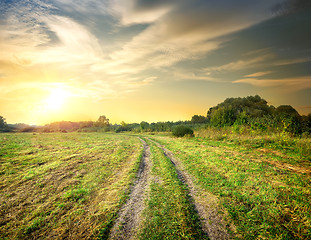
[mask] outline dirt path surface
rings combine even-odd
[[[203,231],[207,233],[208,237],[212,240],[216,240],[223,239],[221,240],[233,239],[228,233],[225,226],[226,224],[222,217],[219,213],[218,201],[216,197],[210,193],[196,186],[193,181],[191,176],[186,172],[183,166],[179,160],[175,158],[173,153],[162,145],[154,141],[149,139],[151,141],[158,145],[157,146],[161,148],[166,156],[170,159],[172,163],[175,167],[179,178],[182,182],[188,186],[190,195],[200,218]]]
[[[130,194],[129,198],[125,205],[120,209],[119,216],[116,221],[110,232],[109,239],[135,239],[135,237],[139,228],[139,224],[141,220],[141,214],[144,208],[144,201],[146,197],[146,191],[148,188],[150,181],[151,165],[150,154],[150,148],[147,143],[143,140],[139,138],[143,142],[144,151],[141,163],[139,169],[136,182],[135,182]]]

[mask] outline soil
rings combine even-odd
[[[151,169],[150,148],[147,143],[143,140],[139,138],[143,144],[144,150],[143,156],[140,165],[138,172],[137,179],[133,186],[128,200],[124,206],[120,210],[116,221],[110,232],[109,239],[135,239],[137,233],[139,228],[139,225],[142,219],[142,213],[145,207],[145,201],[147,194],[147,190],[149,186],[151,175]]]

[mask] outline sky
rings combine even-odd
[[[0,114],[10,123],[44,124],[60,120],[76,121],[97,120],[100,115],[106,115],[112,123],[149,121],[147,122],[189,120],[194,115],[206,115],[208,109],[230,97],[244,97],[258,94],[272,105],[292,105],[301,115],[311,113],[311,3],[307,0],[126,0],[0,0]]]

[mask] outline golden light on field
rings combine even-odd
[[[69,94],[66,90],[59,88],[55,88],[57,89],[52,89],[49,96],[48,97],[45,101],[45,103],[46,109],[51,110],[60,110],[63,106],[69,96]]]

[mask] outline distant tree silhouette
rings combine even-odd
[[[206,123],[207,122],[207,118],[204,116],[198,115],[194,115],[193,117],[192,115],[191,123]]]
[[[149,123],[144,121],[143,120],[140,124],[141,131],[146,131],[149,127]]]
[[[6,122],[4,117],[2,116],[0,116],[0,132],[8,132],[12,130],[8,125]]]
[[[4,117],[0,116],[0,128],[5,128],[7,125]]]
[[[104,115],[101,115],[98,120],[97,119],[96,125],[102,127],[106,127],[110,125],[109,123],[109,119]]]

